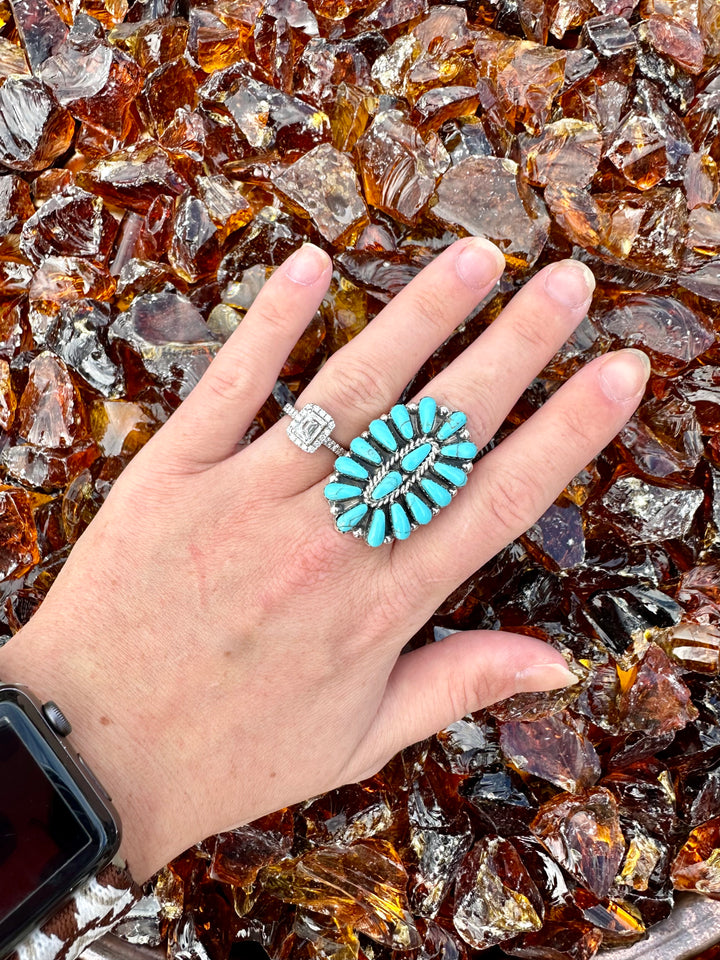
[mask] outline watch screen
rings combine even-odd
[[[49,880],[64,865],[92,842],[92,838],[75,815],[58,788],[45,774],[7,718],[0,717],[0,919],[15,910],[43,883]]]

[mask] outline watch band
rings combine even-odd
[[[113,861],[74,892],[68,902],[53,916],[40,927],[28,935],[9,956],[6,960],[74,960],[93,942],[108,933],[142,896],[142,888],[131,878],[126,861],[117,856]]]

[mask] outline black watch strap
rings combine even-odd
[[[75,891],[68,902],[39,928],[35,930],[22,941],[9,956],[7,960],[73,960],[93,942],[111,931],[118,922],[142,896],[142,890],[132,879],[125,861],[118,857]]]

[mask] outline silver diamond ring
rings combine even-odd
[[[282,407],[282,412],[292,419],[287,428],[287,433],[292,442],[306,452],[311,453],[315,452],[322,444],[338,456],[346,456],[348,451],[331,438],[331,434],[335,427],[335,422],[331,415],[316,404],[312,403],[307,404],[299,410],[291,402],[286,402]]]

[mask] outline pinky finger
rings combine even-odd
[[[273,273],[236,330],[219,352],[198,384],[161,431],[164,441],[170,444],[197,468],[208,467],[230,456],[274,386],[283,364],[315,313],[327,289],[331,270],[331,259],[320,248],[308,243],[299,249]]]

